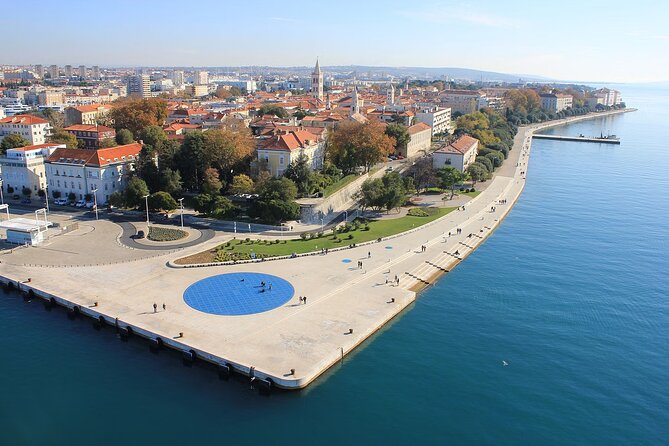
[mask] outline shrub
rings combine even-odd
[[[464,187],[460,187],[459,190],[460,192],[464,192],[465,190],[465,188]]]
[[[300,237],[302,240],[306,240],[307,236],[307,233],[302,233],[301,232]]]
[[[149,240],[162,242],[163,241],[173,241],[181,239],[187,236],[187,234],[185,231],[178,229],[158,227],[154,226],[149,226],[148,238]]]
[[[425,217],[429,216],[429,213],[423,209],[419,208],[410,208],[407,214],[410,216],[421,217]]]
[[[10,186],[7,187],[7,192],[11,194],[12,193],[14,193],[14,188]],[[59,197],[54,197],[57,198]]]
[[[353,234],[348,234],[347,239],[348,240],[350,240],[354,238]]]
[[[474,187],[473,186],[470,190],[470,192],[475,192],[476,191]]]

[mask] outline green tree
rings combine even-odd
[[[304,195],[311,193],[313,173],[309,165],[307,156],[301,153],[296,160],[288,166],[284,174],[285,177],[293,181],[296,185],[299,193]]]
[[[252,217],[257,217],[264,221],[274,223],[287,220],[293,220],[298,218],[300,209],[299,205],[294,202],[298,192],[297,187],[293,181],[284,177],[279,179],[271,179],[265,182],[258,190],[259,197],[250,208],[249,213]]]
[[[504,158],[503,154],[497,151],[493,151],[489,153],[484,156],[489,159],[492,163],[494,168],[496,169],[496,168],[501,166],[504,160]]]
[[[243,93],[238,87],[234,86],[233,85],[230,89],[230,92],[233,97],[243,96]]]
[[[118,144],[114,138],[105,138],[107,139],[103,139],[100,143],[100,148],[107,148],[116,147]]]
[[[468,166],[466,171],[470,176],[474,183],[481,181],[485,181],[489,174],[485,167],[480,163],[475,162]]]
[[[181,176],[184,180],[184,184],[187,189],[195,191],[199,191],[201,187],[204,172],[210,165],[210,159],[205,148],[205,138],[203,133],[199,132],[190,132],[186,134],[181,150],[177,156],[178,160],[177,162]]]
[[[131,131],[127,129],[121,129],[116,132],[116,141],[119,145],[123,145],[132,144],[134,141],[133,135]]]
[[[452,199],[454,195],[455,187],[463,183],[467,178],[466,174],[451,166],[447,166],[439,170],[439,175],[441,182],[441,187],[444,189],[450,189],[451,192],[450,199]]]
[[[288,118],[289,116],[288,112],[284,108],[277,105],[271,104],[264,104],[259,108],[258,113],[259,116],[269,115],[273,115],[279,118]]]
[[[174,197],[178,196],[182,191],[182,184],[181,177],[178,171],[169,168],[165,168],[160,171],[159,175],[160,189],[170,194]]]
[[[384,205],[384,185],[380,178],[373,179],[368,179],[364,181],[357,196],[360,205],[363,210],[370,208],[376,210],[382,209]]]
[[[128,182],[125,192],[125,202],[127,206],[135,208],[140,207],[144,207],[145,203],[144,197],[149,194],[149,189],[145,181],[137,177],[132,177]]]
[[[488,158],[487,159],[484,155],[480,155],[476,157],[476,162],[483,164],[488,172],[493,172],[494,168],[493,162]]]
[[[14,148],[23,147],[30,145],[30,141],[24,138],[19,134],[15,133],[11,133],[4,137],[0,143],[0,148],[4,151]]]
[[[161,191],[151,194],[148,198],[149,209],[152,211],[160,211],[168,213],[176,209],[178,205],[176,201],[170,194],[166,192]]]
[[[30,197],[32,193],[32,190],[30,188],[24,187],[22,189],[22,194],[27,197]]]
[[[49,141],[52,143],[66,144],[68,149],[79,148],[79,142],[75,136],[71,133],[65,131],[61,129],[56,131],[49,137]]]
[[[109,195],[108,203],[112,206],[115,207],[122,208],[126,206],[125,200],[125,196],[122,192],[118,191],[116,191]],[[59,197],[55,197],[55,193],[53,198],[57,198]]]
[[[410,140],[410,136],[408,132],[407,127],[401,124],[391,123],[386,126],[385,133],[387,135],[395,140],[395,151],[401,151],[405,149]]]
[[[386,173],[382,178],[382,182],[384,187],[383,202],[386,211],[390,211],[392,209],[398,208],[405,203],[407,196],[407,191],[404,183],[399,173],[395,172]]]
[[[240,174],[233,177],[232,181],[229,187],[229,192],[232,194],[250,194],[254,188],[254,184],[252,179],[248,176],[244,174]]]
[[[248,165],[248,161],[255,149],[255,142],[249,129],[229,120],[223,127],[210,130],[204,133],[204,150],[206,161],[210,166],[215,167],[221,172],[225,174],[225,179],[229,180],[228,173],[236,166],[240,164]]]
[[[222,188],[223,184],[220,179],[218,171],[212,167],[205,169],[203,177],[202,190],[205,194],[214,195],[219,195]]]

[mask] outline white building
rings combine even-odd
[[[132,95],[138,96],[142,98],[147,98],[151,97],[150,80],[149,75],[143,74],[134,75],[128,76],[127,89],[127,93],[129,96]]]
[[[98,189],[96,194],[98,205],[106,204],[111,194],[116,191],[124,191],[129,175],[133,170],[142,147],[139,143],[131,144],[96,150],[86,149],[57,149],[48,157],[46,171],[49,190],[53,197],[58,196],[65,198],[71,193],[78,199],[85,199],[87,194],[93,195],[93,190]]]
[[[408,158],[416,155],[422,152],[427,153],[431,146],[432,129],[429,125],[422,123],[415,124],[407,128],[410,139],[405,149],[400,149],[400,154]]]
[[[471,136],[464,135],[449,145],[446,145],[440,148],[433,153],[433,168],[438,169],[450,166],[456,168],[463,173],[477,158],[479,141]]]
[[[309,167],[313,169],[321,169],[323,165],[324,153],[324,141],[316,135],[306,130],[291,130],[284,132],[280,132],[260,143],[257,149],[257,153],[258,161],[263,162],[271,174],[275,177],[280,177],[284,174],[287,167],[301,156],[305,156],[308,162]]]
[[[444,90],[441,94],[442,102],[445,106],[451,108],[453,114],[454,113],[458,112],[462,114],[467,114],[475,112],[481,108],[483,99],[485,95],[479,91],[475,90]]]
[[[426,108],[416,112],[415,118],[418,122],[422,122],[428,125],[432,128],[432,136],[439,134],[446,134],[444,133],[452,134],[454,129],[452,121],[451,112],[451,108],[442,108],[435,107],[431,108]]]
[[[78,71],[79,78],[84,79],[88,78],[87,77],[87,74],[85,65],[80,65]]]
[[[201,70],[196,70],[194,73],[193,80],[193,84],[196,85],[208,85],[209,81],[209,74],[207,71]]]
[[[171,78],[173,83],[175,87],[180,87],[184,85],[184,71],[180,70],[174,70],[171,75]]]
[[[31,145],[43,144],[46,143],[46,137],[50,135],[51,127],[49,121],[30,115],[16,115],[0,119],[0,140],[13,133],[18,134],[30,142]]]
[[[540,94],[541,104],[541,108],[545,110],[551,111],[557,113],[561,111],[571,107],[573,102],[573,96],[567,94],[557,93],[544,93]]]
[[[71,65],[65,65],[64,69],[64,73],[65,77],[70,78],[71,78],[73,74],[73,70]]]
[[[6,194],[11,190],[19,195],[24,188],[30,189],[34,196],[40,190],[45,190],[47,183],[45,165],[45,161],[57,148],[66,148],[65,144],[51,143],[53,144],[42,144],[10,149],[7,150],[5,156],[0,157],[0,163],[2,175],[2,187]]]
[[[93,65],[91,71],[91,75],[92,79],[97,80],[101,79],[100,69],[99,66]]]

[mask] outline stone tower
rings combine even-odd
[[[320,68],[318,58],[311,78],[311,92],[313,97],[323,101],[323,74]]]
[[[386,105],[387,105],[391,106],[395,104],[395,88],[392,83],[391,83],[386,93],[387,95],[386,101]]]

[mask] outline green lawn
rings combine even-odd
[[[319,238],[284,240],[280,241],[272,240],[253,240],[237,239],[221,245],[214,249],[181,259],[178,263],[186,264],[191,263],[205,263],[217,261],[230,260],[234,258],[245,259],[252,252],[259,257],[269,257],[304,253],[316,251],[326,248],[330,249],[368,241],[400,233],[433,221],[447,214],[455,209],[453,206],[448,208],[425,208],[431,214],[425,217],[406,216],[394,219],[376,220],[368,222],[369,230],[364,230],[365,224],[361,225],[359,229],[339,233],[334,237],[331,230]]]
[[[326,187],[324,191],[324,197],[327,197],[331,195],[349,184],[359,176],[355,174],[351,174],[343,177],[334,183]]]

